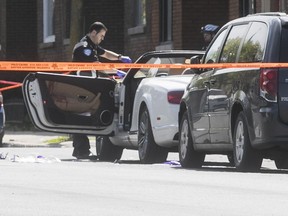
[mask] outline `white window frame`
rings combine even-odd
[[[54,8],[55,0],[43,0],[43,41],[44,43],[48,43],[55,42],[54,27],[53,18],[54,14]]]

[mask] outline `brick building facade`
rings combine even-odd
[[[124,0],[78,0],[78,2],[82,2],[81,18],[82,28],[78,35],[77,41],[86,33],[89,26],[94,20],[99,20],[106,24],[109,30],[102,46],[120,53],[131,56],[134,60],[144,52],[157,49],[200,49],[202,45],[202,36],[200,33],[200,27],[208,23],[213,23],[221,26],[230,20],[239,17],[252,13],[267,11],[286,11],[287,5],[287,0]],[[0,0],[0,60],[39,61],[70,61],[73,44],[70,39],[69,34],[71,10],[70,11],[71,2],[77,2],[77,0],[61,0],[54,1],[53,18],[53,28],[54,40],[46,43],[43,39],[43,15],[44,11],[43,2],[47,2],[50,0]],[[139,23],[139,14],[141,10],[145,17],[145,23]]]

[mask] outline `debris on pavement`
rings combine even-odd
[[[58,158],[53,156],[46,157],[41,155],[30,155],[25,157],[21,157],[17,155],[14,155],[11,159],[12,162],[29,163],[58,163],[62,161]]]
[[[5,160],[10,160],[12,162],[29,163],[58,163],[62,161],[58,158],[53,156],[46,157],[41,155],[31,155],[25,156],[13,155],[12,157],[8,157],[8,153],[0,153],[0,159]]]
[[[5,160],[7,157],[8,153],[4,154],[5,153],[0,153],[0,159]]]

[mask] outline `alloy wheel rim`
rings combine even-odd
[[[148,123],[148,119],[147,112],[143,112],[145,113],[142,113],[139,126],[139,135],[140,133],[139,142],[139,151],[140,155],[144,155],[143,154],[146,150],[147,146],[148,132],[147,133]]]
[[[180,141],[180,149],[181,157],[184,158],[187,153],[188,141],[188,124],[187,120],[184,120],[182,124],[181,130]]]
[[[242,161],[244,149],[244,129],[243,122],[241,121],[239,121],[238,124],[236,131],[235,144],[236,150],[235,148],[235,153],[237,161],[240,162]]]

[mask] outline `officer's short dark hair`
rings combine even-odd
[[[94,29],[96,32],[100,32],[103,28],[106,32],[108,29],[107,28],[103,23],[99,22],[95,22],[91,24],[89,28],[89,33],[93,31]]]

